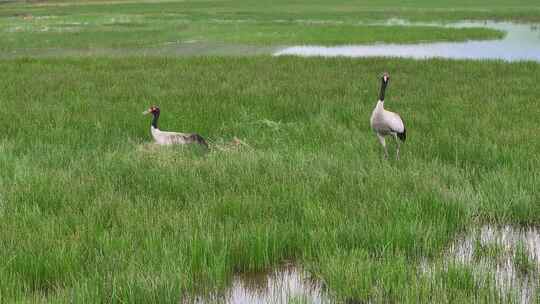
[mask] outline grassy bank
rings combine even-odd
[[[270,3],[246,0],[242,1],[130,2],[109,2],[15,3],[3,4],[0,13],[0,51],[5,53],[31,51],[38,54],[49,49],[60,50],[160,48],[170,45],[184,45],[188,43],[223,43],[235,45],[263,45],[321,44],[326,45],[384,42],[402,43],[440,41],[456,41],[494,39],[502,37],[503,33],[492,29],[480,28],[444,28],[429,26],[367,26],[368,22],[379,22],[394,18],[416,21],[495,20],[510,20],[520,22],[539,22],[540,9],[536,3],[524,1],[510,5],[501,3],[481,4],[474,5],[441,3],[434,5],[430,2],[415,1],[405,5],[392,1],[380,2],[322,1],[305,3],[284,1]]]
[[[445,0],[440,1],[416,0],[404,2],[397,0],[386,0],[373,2],[368,0],[341,0],[289,1],[285,0],[271,1],[240,0],[228,1],[162,1],[158,0],[140,1],[135,0],[131,1],[94,1],[90,0],[80,1],[65,0],[67,1],[37,1],[30,3],[19,1],[2,5],[2,15],[7,16],[17,13],[32,13],[36,15],[44,15],[52,13],[56,15],[83,14],[110,14],[116,11],[128,14],[160,14],[169,13],[197,17],[209,17],[241,19],[249,17],[256,17],[263,20],[308,18],[323,18],[336,17],[340,20],[355,19],[359,18],[363,20],[385,20],[389,18],[404,18],[418,20],[433,20],[431,21],[474,19],[482,20],[489,19],[523,21],[539,21],[539,12],[540,8],[536,0],[519,0],[515,1],[499,0],[479,0],[473,1],[461,0],[457,1]]]
[[[417,42],[482,40],[503,38],[504,32],[486,28],[444,28],[433,26],[397,26],[346,24],[331,21],[326,24],[307,22],[284,21],[264,22],[233,20],[196,21],[176,19],[167,22],[149,20],[120,15],[114,16],[96,17],[94,21],[84,21],[87,17],[80,18],[76,17],[71,22],[61,18],[26,20],[22,18],[10,18],[4,21],[4,30],[1,34],[4,41],[0,47],[0,51],[8,52],[30,50],[37,52],[44,49],[54,49],[60,53],[68,49],[102,49],[161,48],[173,45],[183,46],[193,44],[224,43],[234,45],[250,45],[259,46],[309,44],[328,45],[385,42],[404,43]]]
[[[262,270],[289,258],[303,263],[324,280],[340,299],[382,299],[410,302],[434,300],[453,301],[493,300],[493,292],[471,281],[469,270],[458,267],[437,269],[434,283],[419,271],[421,260],[437,261],[446,245],[468,225],[480,222],[515,224],[540,224],[540,211],[537,187],[540,144],[536,113],[540,66],[535,63],[515,63],[430,60],[426,61],[375,59],[315,59],[258,57],[250,58],[206,58],[180,59],[109,59],[7,60],[0,63],[0,108],[2,136],[0,140],[0,261],[0,302],[178,302],[183,294],[226,286],[234,272]],[[376,100],[380,72],[387,70],[392,74],[386,106],[401,113],[408,126],[408,136],[400,162],[381,160],[382,152],[369,127],[369,117]],[[153,103],[162,106],[161,128],[200,132],[212,142],[212,152],[205,154],[194,148],[161,148],[150,145],[149,120],[140,113]],[[235,135],[247,144],[239,146],[228,144]]]

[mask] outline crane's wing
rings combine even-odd
[[[386,117],[386,121],[388,125],[393,132],[399,133],[403,133],[405,129],[404,123],[402,119],[398,114],[393,112],[387,111],[388,115]]]

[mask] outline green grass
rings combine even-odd
[[[425,26],[408,27],[364,25],[394,17],[413,21],[500,20],[540,22],[540,6],[533,0],[426,1],[255,1],[113,1],[0,3],[0,56],[54,56],[59,58],[0,60],[0,232],[0,303],[177,303],[185,296],[226,289],[235,273],[264,271],[287,260],[298,262],[323,281],[337,301],[419,303],[500,302],[498,290],[489,280],[479,281],[470,266],[445,263],[444,251],[461,232],[482,224],[540,225],[539,191],[540,142],[537,122],[540,64],[529,62],[380,59],[334,59],[257,56],[172,58],[168,47],[191,45],[190,54],[207,54],[209,48],[235,55],[256,54],[282,44],[332,44],[384,42],[453,41],[500,38],[501,32],[485,29],[454,29]],[[368,124],[376,99],[381,72],[385,71],[392,75],[386,106],[402,115],[409,131],[400,161],[382,159],[382,150]],[[161,128],[200,133],[212,143],[208,154],[194,147],[158,147],[150,144],[149,119],[140,113],[154,103],[162,108]],[[529,271],[534,267],[524,248],[513,256],[516,267]],[[501,248],[488,245],[473,253],[477,259],[497,257]],[[137,56],[152,49],[160,51],[153,59]],[[240,138],[246,145],[230,144],[233,137]],[[424,260],[432,267],[430,273],[422,270]],[[88,54],[89,58],[63,58]]]
[[[3,134],[0,143],[1,234],[0,301],[5,302],[178,302],[182,294],[222,288],[231,282],[232,273],[267,269],[286,259],[300,261],[325,281],[338,298],[364,300],[372,298],[403,302],[434,299],[452,301],[459,289],[458,300],[473,301],[484,287],[450,278],[434,285],[418,269],[421,259],[436,259],[457,233],[476,222],[540,224],[538,173],[540,144],[536,115],[540,64],[432,60],[426,61],[387,59],[313,59],[262,57],[220,58],[36,59],[7,60],[1,61],[0,97]],[[376,100],[380,72],[388,70],[392,76],[386,107],[401,113],[407,123],[408,135],[400,162],[383,160],[381,148],[369,127],[369,117]],[[150,145],[149,118],[139,114],[152,103],[162,107],[161,128],[199,132],[215,144],[209,154],[182,147],[157,148]],[[252,148],[218,149],[236,135]],[[445,278],[445,269],[437,270]]]
[[[504,246],[495,242],[491,242],[484,244],[477,238],[474,243],[473,254],[474,262],[478,263],[482,260],[486,260],[487,262],[496,263],[500,262],[504,256],[505,250]]]
[[[12,18],[5,22],[5,30],[2,34],[4,42],[0,48],[4,51],[18,51],[28,49],[36,51],[43,49],[61,49],[140,48],[157,48],[169,45],[181,45],[185,43],[226,43],[234,45],[275,45],[320,44],[328,45],[358,43],[389,42],[402,43],[424,41],[456,41],[492,39],[501,38],[503,33],[496,30],[484,28],[470,28],[456,29],[431,26],[416,26],[412,27],[396,26],[372,26],[348,24],[315,24],[292,22],[229,22],[223,21],[195,22],[180,20],[166,23],[150,20],[142,20],[135,23],[105,23],[101,20],[92,25],[79,25],[80,21],[67,23],[62,19],[27,21],[21,18]]]
[[[318,44],[327,45],[383,42],[406,43],[415,42],[480,40],[501,38],[504,34],[497,30],[482,28],[445,28],[430,26],[371,26],[364,23],[397,18],[418,21],[446,21],[466,19],[508,19],[520,21],[540,21],[532,17],[540,15],[540,9],[529,2],[508,7],[495,5],[490,10],[477,12],[473,7],[461,12],[448,8],[434,7],[428,3],[419,2],[412,6],[400,6],[399,10],[393,2],[383,2],[376,6],[368,3],[346,1],[305,3],[283,2],[268,3],[248,1],[188,1],[184,2],[155,2],[69,4],[3,4],[3,9],[0,13],[0,51],[7,53],[21,53],[35,56],[52,49],[60,53],[65,50],[118,49],[125,51],[135,48],[151,48],[158,49],[172,45],[177,45],[185,48],[187,43],[267,46],[272,45]]]
[[[421,20],[453,20],[494,18],[530,21],[539,20],[539,7],[536,0],[519,0],[515,1],[499,0],[478,0],[474,1],[462,0],[457,1],[445,0],[440,1],[418,0],[409,1],[389,0],[376,1],[362,0],[342,0],[289,1],[285,0],[271,1],[242,0],[226,1],[211,0],[207,1],[68,1],[44,1],[31,4],[21,2],[13,4],[4,4],[2,14],[7,16],[30,12],[36,15],[103,14],[109,14],[113,11],[117,10],[127,14],[181,14],[185,16],[242,19],[256,16],[261,19],[267,20],[280,19],[302,19],[306,17],[325,19],[337,16],[339,20],[362,19],[380,20],[394,17]]]
[[[526,246],[523,242],[518,242],[515,249],[513,257],[513,261],[514,265],[520,274],[524,274],[524,275],[533,273],[537,269],[537,264],[534,259],[529,256],[528,250]]]

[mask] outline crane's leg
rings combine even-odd
[[[396,133],[393,134],[393,135],[395,139],[397,144],[396,155],[396,160],[399,160],[400,158],[399,154],[400,150],[400,142],[398,138]]]
[[[388,159],[388,153],[386,145],[384,136],[383,136],[378,133],[376,134],[379,140],[379,141],[383,147],[384,151],[384,155],[385,159]]]

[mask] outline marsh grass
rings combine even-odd
[[[386,27],[362,25],[358,22],[392,19],[429,20],[493,19],[538,22],[539,8],[532,1],[436,2],[421,0],[398,4],[394,1],[362,2],[273,2],[232,1],[139,3],[126,1],[71,3],[4,3],[0,12],[0,47],[5,52],[79,54],[78,49],[89,49],[90,58],[0,60],[0,129],[0,279],[0,303],[82,303],[86,302],[173,303],[198,295],[219,293],[231,284],[234,274],[269,270],[287,260],[305,265],[311,275],[324,283],[337,302],[477,302],[490,303],[502,301],[490,275],[477,276],[470,265],[442,262],[446,246],[468,227],[483,223],[528,225],[540,223],[540,198],[537,190],[540,143],[537,121],[539,64],[530,62],[471,61],[319,58],[255,57],[146,58],[133,56],[139,50],[190,41],[234,45],[271,45],[285,43],[339,44],[343,43],[437,41],[498,38],[502,33],[484,29],[443,29],[431,27]],[[387,107],[402,114],[409,130],[400,161],[386,160],[367,122],[377,97],[378,77],[383,70],[392,74]],[[210,142],[210,152],[191,146],[162,147],[151,143],[148,118],[139,113],[153,103],[162,107],[161,128],[200,133]],[[486,244],[473,254],[477,259],[496,258],[501,248]],[[513,256],[516,267],[531,271],[530,260],[523,248]],[[429,274],[421,270],[425,259],[431,264]]]
[[[230,284],[233,273],[262,271],[289,259],[300,262],[325,282],[338,299],[401,301],[467,301],[496,296],[468,279],[468,270],[437,269],[435,285],[418,273],[421,259],[437,257],[456,235],[477,220],[504,223],[539,224],[538,172],[540,143],[536,123],[539,65],[531,62],[516,63],[431,60],[425,61],[382,59],[307,59],[288,57],[153,59],[136,57],[124,59],[97,58],[44,60],[30,59],[1,61],[1,114],[0,171],[1,202],[0,295],[2,302],[177,302],[186,294],[205,293],[222,289]],[[376,100],[380,71],[389,71],[393,76],[388,93],[387,107],[402,114],[410,132],[400,161],[386,160],[367,122]],[[156,147],[150,144],[149,119],[139,114],[151,104],[160,104],[162,111],[160,122],[162,129],[201,133],[216,147],[206,154],[193,147]],[[235,136],[250,147],[235,148],[231,143]]]
[[[477,237],[473,248],[473,258],[475,262],[479,262],[484,259],[484,260],[488,260],[496,263],[500,261],[506,255],[506,251],[503,245],[494,242],[490,242],[485,244],[483,244]]]
[[[2,51],[15,51],[49,49],[110,49],[157,48],[172,44],[181,45],[189,41],[206,44],[255,45],[255,46],[308,44],[329,45],[357,43],[392,42],[399,43],[439,41],[455,41],[497,39],[505,34],[496,30],[484,28],[465,28],[459,29],[430,26],[383,26],[352,24],[307,24],[289,21],[262,22],[246,20],[240,20],[229,22],[216,22],[211,19],[202,21],[181,19],[169,21],[157,20],[139,17],[140,22],[116,22],[114,17],[105,18],[98,16],[93,17],[83,16],[70,16],[33,20],[29,21],[21,18],[5,18],[0,21],[5,29],[0,34],[4,42],[1,47]]]
[[[518,242],[514,251],[513,257],[513,261],[514,265],[520,274],[525,275],[531,274],[535,272],[538,268],[538,262],[535,262],[533,258],[530,257],[529,252],[526,245],[522,242]]]
[[[366,25],[365,22],[386,20],[390,18],[403,18],[413,20],[422,20],[426,13],[436,13],[442,11],[420,2],[417,8],[398,12],[388,8],[389,4],[376,7],[348,3],[314,4],[296,6],[286,2],[274,3],[270,6],[249,1],[238,1],[225,4],[221,1],[189,2],[145,3],[96,3],[77,5],[6,4],[0,15],[0,52],[35,56],[51,50],[59,52],[73,51],[100,50],[107,54],[119,49],[129,54],[129,50],[150,48],[159,49],[171,44],[182,46],[187,42],[194,41],[198,43],[215,45],[224,44],[237,47],[254,46],[262,47],[305,44],[329,45],[386,42],[398,43],[500,39],[505,34],[496,30],[484,28],[450,28],[430,26],[386,26]],[[509,15],[518,21],[522,18],[520,14]],[[531,12],[520,5],[518,11]],[[454,18],[434,18],[433,20],[450,20]],[[496,19],[497,14],[493,12],[493,18],[486,19]]]
[[[20,1],[3,5],[3,9],[0,14],[4,16],[24,16],[31,10],[34,15],[42,16],[52,13],[56,15],[67,15],[71,13],[82,14],[108,14],[115,9],[126,14],[139,14],[143,12],[159,18],[163,16],[172,18],[176,15],[210,16],[216,18],[239,19],[245,17],[257,16],[263,20],[283,19],[287,20],[304,19],[326,20],[330,19],[345,20],[357,19],[368,20],[385,20],[391,18],[403,18],[419,20],[458,20],[471,19],[480,20],[493,19],[502,20],[539,21],[538,16],[539,10],[538,3],[533,0],[525,0],[510,2],[503,0],[480,0],[472,2],[465,0],[454,1],[444,0],[435,2],[426,0],[403,1],[389,0],[374,2],[366,0],[335,0],[330,2],[322,0],[310,1],[298,1],[292,2],[284,0],[273,1],[270,6],[266,1],[241,0],[229,1],[225,3],[221,1],[163,1],[159,0],[137,1],[95,1],[91,0],[79,1],[42,1],[35,3],[27,3]]]

